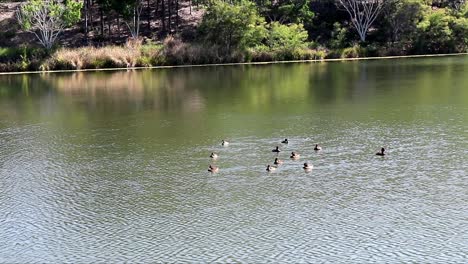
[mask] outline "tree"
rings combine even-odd
[[[268,46],[273,49],[279,49],[279,48],[292,50],[298,48],[304,47],[308,38],[308,33],[304,29],[303,24],[294,24],[284,25],[277,22],[273,22],[269,24],[269,29],[267,39],[266,41]]]
[[[416,36],[417,30],[417,24],[423,20],[424,14],[429,8],[428,6],[417,0],[389,0],[384,11],[384,15],[383,20],[388,24],[385,28],[388,34],[389,39],[393,42],[398,42],[405,39],[410,39]]]
[[[464,52],[468,51],[468,18],[461,17],[453,20],[451,27],[453,31],[453,35],[455,46],[456,51],[459,52]]]
[[[81,9],[84,3],[73,0],[64,1],[54,0],[31,0],[20,6],[17,11],[17,18],[23,29],[34,34],[41,44],[47,49],[51,49],[56,40],[59,35],[65,28],[70,26],[79,21],[81,16]]]
[[[367,33],[372,24],[380,13],[384,6],[384,0],[337,0],[345,9],[351,17],[351,21],[358,33],[362,42],[365,42]]]
[[[131,34],[132,38],[138,38],[140,31],[140,19],[143,8],[142,0],[123,0],[119,1],[115,1],[115,9],[120,13],[121,13],[126,20],[125,22]]]
[[[444,9],[440,9],[429,13],[417,26],[419,31],[418,38],[417,47],[420,52],[428,53],[454,52],[453,31],[450,26],[453,21],[453,17],[449,16]]]
[[[242,48],[251,47],[259,44],[264,39],[266,31],[264,24],[264,20],[258,13],[254,4],[248,1],[242,1],[237,4],[230,4],[218,0],[211,4],[207,9],[199,28],[200,30],[200,34],[207,42],[224,47],[227,52],[231,52],[233,48]]]

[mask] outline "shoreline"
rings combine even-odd
[[[259,62],[228,63],[208,64],[201,64],[157,66],[146,67],[112,68],[89,69],[71,70],[61,70],[39,71],[8,72],[0,72],[0,76],[5,75],[37,74],[56,73],[64,73],[87,72],[116,71],[140,70],[155,69],[189,68],[198,67],[234,66],[249,65],[267,65],[278,64],[301,63],[309,63],[332,62],[341,62],[373,60],[403,59],[410,58],[450,57],[459,56],[468,56],[468,53],[451,53],[447,54],[435,54],[413,55],[392,56],[374,57],[348,58],[326,59],[304,60],[273,61]]]

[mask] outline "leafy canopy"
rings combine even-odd
[[[264,24],[264,20],[258,13],[254,3],[247,1],[240,1],[239,3],[233,4],[226,3],[218,0],[215,0],[207,9],[199,28],[201,34],[204,38],[205,41],[224,47],[228,53],[234,48],[248,48],[259,44],[265,36],[266,32]]]

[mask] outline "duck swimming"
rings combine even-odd
[[[224,140],[223,139],[221,145],[224,146],[228,146],[229,144],[230,143]]]
[[[322,150],[322,147],[317,144],[316,144],[314,148],[315,151],[319,151]]]
[[[289,143],[287,138],[282,141],[281,142],[281,143],[286,144],[288,144]]]
[[[311,171],[313,169],[313,165],[310,164],[310,166],[308,163],[304,163],[303,169],[307,172],[307,171]]]
[[[217,159],[219,156],[215,153],[211,153],[210,158],[215,159]]]
[[[300,158],[300,154],[296,153],[297,152],[292,152],[290,158],[293,159],[299,159]]]
[[[376,153],[376,155],[381,156],[385,156],[385,152],[384,154],[385,150],[385,148],[381,148],[381,151]]]
[[[276,170],[276,168],[270,165],[267,165],[266,171],[271,172]]]
[[[281,151],[277,145],[276,148],[271,151],[274,152],[279,153]]]
[[[283,161],[278,159],[279,158],[275,158],[274,163],[274,165],[279,165],[283,163]]]
[[[208,171],[212,173],[216,173],[219,172],[219,168],[216,166],[210,165],[208,169]]]

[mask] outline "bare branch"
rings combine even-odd
[[[350,16],[353,25],[357,31],[360,37],[361,41],[365,41],[367,33],[369,29],[385,5],[384,0],[337,0],[344,8]]]

